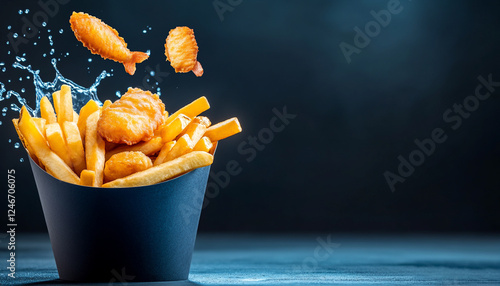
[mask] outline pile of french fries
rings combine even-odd
[[[118,144],[107,142],[98,134],[97,123],[103,110],[113,103],[107,99],[102,106],[91,100],[76,113],[73,108],[71,90],[69,86],[63,85],[59,91],[53,93],[53,104],[44,96],[40,103],[41,118],[32,117],[23,105],[18,119],[12,120],[20,139],[31,158],[45,171],[56,178],[69,183],[95,187],[132,187],[150,185],[171,179],[195,169],[212,164],[214,150],[218,141],[240,132],[242,130],[237,118],[232,118],[212,126],[209,118],[199,115],[211,107],[205,97],[199,98],[170,115],[165,114],[164,124],[158,127],[152,139],[132,145]],[[130,151],[142,152],[154,162],[150,168],[104,183],[104,169],[106,163],[113,155]]]

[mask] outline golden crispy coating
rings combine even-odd
[[[192,71],[197,77],[202,76],[203,72],[203,69],[201,65],[197,60],[198,47],[193,30],[187,27],[177,27],[174,29],[170,30],[169,34],[166,40],[165,47],[165,54],[168,60],[177,73],[186,73]]]
[[[129,88],[129,90],[118,100],[102,111],[102,114],[98,122],[98,131],[101,136],[109,142],[118,143],[124,143],[132,145],[141,141],[146,141],[152,138],[157,127],[164,123],[164,119],[163,115],[165,111],[165,107],[158,95],[136,88]]]
[[[127,73],[133,75],[136,69],[135,64],[140,63],[147,59],[149,57],[146,53],[140,52],[132,52],[127,48],[127,44],[122,37],[119,37],[118,32],[97,18],[85,13],[79,13],[73,12],[70,18],[71,29],[72,29],[77,39],[94,54],[98,54],[105,59],[110,59],[123,64]]]
[[[134,151],[124,152],[118,153],[112,156],[106,163],[104,169],[104,176],[105,182],[112,181],[116,179],[125,177],[131,174],[148,169],[153,166],[151,159],[142,152]]]

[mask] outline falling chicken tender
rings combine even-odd
[[[129,88],[129,90],[118,100],[102,111],[102,114],[98,122],[98,132],[106,141],[114,143],[124,143],[132,145],[141,141],[146,141],[152,138],[156,129],[164,122],[164,118],[165,106],[156,94],[136,88]]]
[[[194,31],[187,27],[177,27],[174,29],[170,30],[169,34],[166,40],[165,47],[165,54],[172,67],[174,68],[176,73],[186,73],[191,71],[198,77],[203,76],[203,69],[201,65],[197,60],[198,46],[194,36]]]
[[[151,159],[143,153],[138,151],[131,151],[125,152],[118,153],[112,156],[106,163],[104,169],[104,178],[105,182],[109,182],[117,179],[125,177],[134,173],[142,171],[147,169],[153,166]]]
[[[123,64],[127,73],[133,75],[136,69],[135,64],[140,63],[147,59],[149,55],[143,52],[132,52],[127,48],[127,44],[121,36],[120,38],[117,31],[106,24],[96,17],[80,12],[79,13],[73,12],[70,18],[71,29],[72,29],[77,39],[94,54],[98,54],[105,59],[110,59]]]

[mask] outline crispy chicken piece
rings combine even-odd
[[[132,52],[127,48],[127,44],[121,36],[120,38],[117,31],[106,24],[96,17],[81,12],[79,13],[73,12],[70,18],[71,29],[72,29],[77,39],[94,54],[98,54],[105,59],[110,59],[123,64],[127,73],[133,75],[136,69],[135,64],[140,63],[147,59],[149,55],[143,52]]]
[[[129,90],[118,100],[102,111],[102,114],[98,122],[98,132],[106,141],[114,143],[124,143],[132,145],[141,141],[146,141],[152,138],[156,129],[164,122],[164,117],[165,107],[158,95],[136,88],[129,88]]]
[[[125,177],[134,173],[145,170],[153,166],[151,159],[143,153],[138,151],[130,151],[128,152],[124,152],[118,153],[114,155],[105,163],[104,172],[104,178],[105,182],[112,181],[116,179]]]
[[[174,29],[170,30],[169,34],[166,40],[165,47],[165,54],[172,67],[174,68],[176,73],[185,73],[192,71],[198,77],[203,76],[203,69],[201,65],[197,60],[198,47],[193,30],[187,27],[177,27]]]

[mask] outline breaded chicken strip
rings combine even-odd
[[[203,75],[203,69],[201,65],[197,60],[198,46],[194,36],[194,31],[187,27],[177,27],[174,29],[170,30],[169,34],[166,40],[165,47],[165,54],[168,60],[177,73],[186,73],[192,71],[195,75],[199,77]]]

